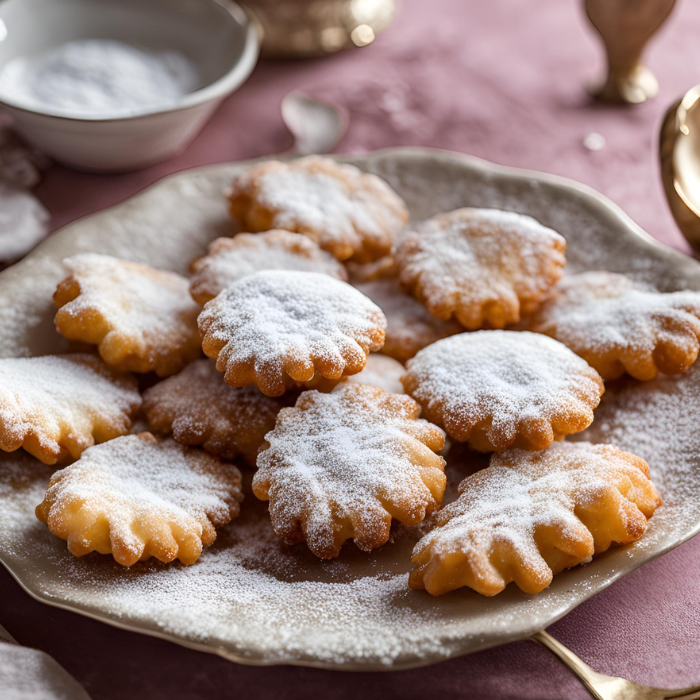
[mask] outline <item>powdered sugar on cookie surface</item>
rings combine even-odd
[[[118,562],[128,566],[143,558],[155,556],[164,561],[180,558],[186,564],[198,559],[203,544],[210,544],[215,538],[214,526],[224,525],[237,515],[242,497],[239,471],[233,466],[224,464],[202,452],[183,447],[170,440],[157,441],[149,432],[122,437],[88,449],[77,462],[54,474],[43,502],[37,509],[37,517],[47,523],[52,533],[67,540],[69,549],[78,556],[94,551],[113,554]]]
[[[58,287],[54,299],[58,307],[56,318],[57,329],[69,339],[96,343],[103,358],[108,364],[117,365],[133,371],[143,372],[154,370],[161,375],[171,374],[200,354],[196,319],[200,309],[190,296],[186,279],[174,273],[104,255],[92,254],[80,254],[63,261],[70,274]]]
[[[195,300],[202,305],[216,296],[225,288],[242,277],[263,270],[292,270],[325,273],[347,282],[347,273],[343,265],[328,253],[322,250],[309,237],[283,230],[273,230],[264,233],[256,234],[241,233],[232,238],[218,238],[209,246],[207,255],[194,260],[191,266],[192,277],[190,291]]]
[[[591,271],[564,278],[558,287],[556,295],[541,308],[531,323],[532,329],[555,337],[591,363],[607,378],[614,378],[627,371],[639,379],[652,379],[658,370],[668,373],[683,371],[696,359],[700,348],[700,293],[688,290],[669,293],[661,293],[633,281],[625,276],[603,271]]]
[[[408,217],[405,204],[389,185],[375,175],[364,173],[354,166],[338,164],[328,159],[311,156],[287,163],[271,161],[252,167],[235,180],[230,191],[231,211],[243,230],[257,231],[280,228],[308,235],[340,260],[352,258],[363,261],[372,260],[387,254]]]
[[[443,320],[455,317],[469,330],[485,327],[503,328],[506,324],[518,322],[522,313],[531,312],[546,296],[561,276],[565,260],[565,241],[561,235],[528,216],[502,210],[465,208],[438,215],[424,222],[402,236],[394,250],[401,283],[423,301],[432,315]]]
[[[140,407],[141,401],[136,382],[132,377],[111,371],[96,357],[84,354],[0,359],[0,449],[11,451],[24,446],[44,462],[52,464],[69,456],[78,457],[82,451],[96,441],[100,442],[128,432],[132,423],[132,417]]]
[[[603,392],[603,381],[589,365],[560,343],[544,336],[527,332],[499,331],[479,331],[453,336],[428,346],[407,364],[407,372],[403,380],[406,389],[422,406],[428,419],[444,427],[449,435],[461,441],[468,440],[479,450],[502,449],[512,444],[538,449],[564,434],[582,430],[593,421],[593,411]]]
[[[406,361],[415,355],[418,351],[442,338],[458,333],[464,330],[456,321],[442,321],[432,316],[423,304],[404,292],[395,276],[387,278],[354,283],[355,287],[378,305],[386,315],[387,321],[386,337],[382,352],[400,361]]]
[[[644,461],[613,446],[581,443],[556,443],[540,453],[512,450],[493,455],[488,468],[464,480],[460,486],[461,497],[437,514],[434,528],[416,546],[412,557],[416,567],[411,575],[411,586],[427,589],[436,596],[465,584],[486,595],[496,595],[513,579],[526,592],[537,593],[549,585],[554,574],[588,559],[595,553],[607,550],[613,542],[628,543],[641,537],[647,526],[646,521],[661,503],[658,493],[649,480],[648,466]]]
[[[253,488],[258,497],[270,501],[270,515],[276,532],[287,542],[306,540],[313,553],[326,559],[337,556],[344,541],[352,537],[359,548],[370,551],[388,540],[392,517],[407,524],[417,524],[440,504],[445,486],[444,460],[436,454],[445,443],[442,431],[417,417],[420,409],[408,396],[391,394],[373,386],[344,383],[329,394],[304,392],[293,408],[281,410],[275,429],[266,436],[268,446],[259,454]]]
[[[399,362],[388,356],[375,353],[368,355],[366,367],[359,373],[348,377],[347,381],[372,385],[393,393],[405,393],[401,382],[401,378],[405,371],[404,366]]]
[[[263,271],[239,280],[206,305],[199,317],[199,325],[205,354],[217,358],[217,368],[226,373],[226,381],[235,387],[255,383],[263,392],[272,396],[281,395],[291,382],[311,381],[316,373],[328,379],[336,379],[358,372],[365,366],[367,353],[379,349],[383,343],[386,319],[378,307],[350,285],[323,274],[291,271]]]

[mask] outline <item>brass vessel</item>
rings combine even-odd
[[[696,252],[700,252],[700,85],[692,88],[677,102],[668,109],[662,124],[659,147],[661,175],[666,197],[675,220],[683,234]]]
[[[277,58],[299,58],[325,55],[347,48],[365,46],[373,42],[377,35],[387,27],[393,18],[396,7],[396,0],[244,0],[243,4],[250,10],[260,25],[263,35],[262,56]]]

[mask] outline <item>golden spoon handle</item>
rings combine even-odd
[[[600,674],[583,661],[561,643],[545,631],[540,631],[530,637],[544,646],[556,655],[560,661],[576,675],[586,687],[594,698],[598,700],[605,700],[596,690],[596,683],[599,679]]]

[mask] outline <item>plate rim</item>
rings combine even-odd
[[[393,662],[389,665],[374,661],[370,663],[325,661],[300,658],[282,660],[247,657],[218,645],[200,643],[169,633],[141,627],[101,613],[55,599],[51,596],[34,590],[24,582],[7,556],[0,550],[0,563],[18,584],[32,599],[59,609],[66,610],[124,630],[165,640],[193,650],[216,655],[229,661],[255,667],[292,666],[350,672],[375,672],[398,671],[429,666],[463,656],[529,638],[542,629],[539,625],[530,625],[523,633],[503,639],[490,638],[482,643],[471,644],[466,648],[456,648],[448,654]],[[570,191],[594,204],[597,210],[616,219],[626,232],[638,238],[638,243],[662,251],[668,257],[696,265],[700,274],[700,261],[655,239],[630,217],[620,206],[592,187],[567,177],[535,170],[497,164],[479,157],[443,149],[421,147],[382,148],[365,154],[333,154],[325,156],[337,161],[365,165],[390,157],[413,156],[456,162],[481,171],[518,179],[525,178]],[[202,175],[234,165],[249,166],[268,160],[291,160],[299,157],[286,153],[239,161],[229,161],[186,169],[163,176],[141,190],[110,206],[69,222],[52,233],[27,256],[1,272],[0,276],[5,275],[35,254],[40,254],[47,241],[78,224],[113,211],[147,194],[167,181],[190,175]],[[592,591],[581,594],[571,603],[562,605],[551,617],[548,625],[554,624],[584,602],[606,589],[621,578],[674,549],[700,533],[700,517],[694,526],[680,537],[650,555],[646,554],[629,562],[625,567],[617,567]]]

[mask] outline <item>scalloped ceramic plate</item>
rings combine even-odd
[[[125,570],[99,554],[77,559],[34,518],[33,509],[41,499],[52,469],[21,453],[0,456],[0,560],[35,599],[116,625],[251,664],[291,663],[343,669],[396,669],[422,665],[519,639],[542,629],[621,576],[685,541],[700,530],[700,448],[696,427],[700,418],[700,368],[677,378],[619,385],[607,391],[593,427],[583,436],[610,440],[647,458],[665,503],[655,516],[644,539],[630,547],[614,549],[590,563],[559,575],[547,590],[536,596],[525,595],[513,586],[490,600],[465,589],[439,598],[406,588],[413,533],[397,528],[393,543],[367,556],[348,546],[335,562],[318,562],[303,545],[286,548],[274,538],[262,504],[249,495],[240,518],[222,531],[217,542],[191,567],[145,563]],[[700,268],[694,261],[654,242],[615,206],[590,189],[559,178],[494,166],[473,158],[426,150],[397,150],[346,159],[387,179],[409,203],[414,220],[461,206],[497,207],[526,213],[561,232],[568,240],[569,269],[609,269],[640,277],[666,291],[682,288],[700,289]],[[215,237],[231,233],[222,190],[247,163],[212,166],[171,176],[122,204],[68,226],[50,238],[22,262],[0,274],[0,356],[26,356],[66,350],[64,342],[54,331],[51,293],[63,274],[61,258],[82,250],[112,254],[184,273],[189,263]],[[457,455],[449,460],[448,471],[453,485],[471,468]]]

